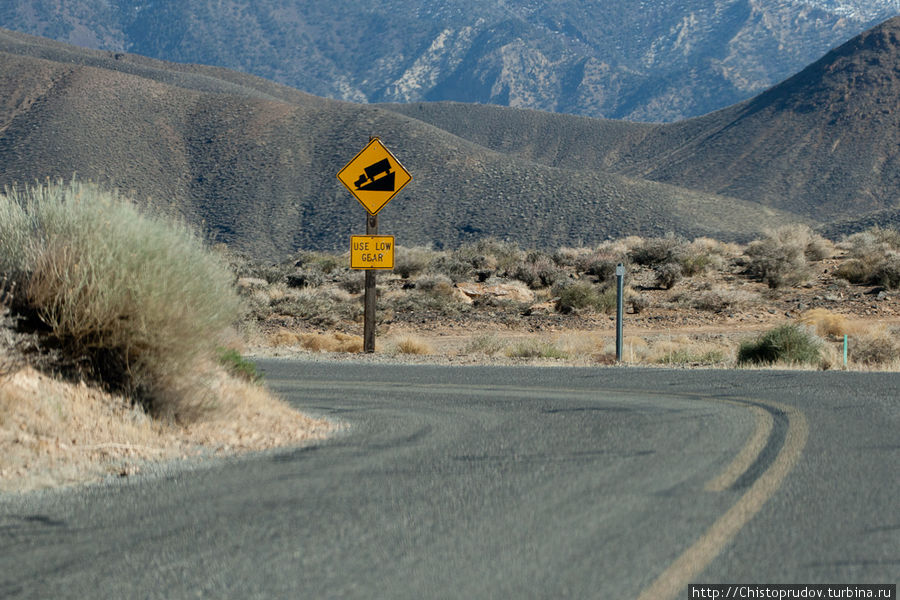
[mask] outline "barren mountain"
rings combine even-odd
[[[134,53],[179,62],[221,65],[261,76],[322,96],[359,102],[464,101],[644,121],[669,121],[704,114],[748,98],[790,76],[832,48],[900,11],[897,0],[650,0],[557,1],[509,0],[493,3],[470,0],[438,0],[426,3],[403,0],[253,0],[187,0],[175,2],[80,0],[8,0],[0,4],[0,24],[8,28],[92,48]]]
[[[206,229],[211,239],[226,242],[260,256],[282,256],[299,248],[344,249],[350,234],[362,232],[365,212],[334,176],[373,135],[379,135],[413,175],[413,182],[382,211],[381,232],[398,235],[398,243],[454,246],[465,240],[487,236],[514,239],[526,246],[585,244],[629,234],[661,235],[667,232],[734,239],[751,237],[763,227],[797,219],[757,204],[593,170],[560,169],[488,149],[425,123],[382,108],[321,99],[261,79],[222,69],[165,63],[133,55],[85,50],[17,33],[0,30],[0,185],[23,184],[44,179],[76,176],[133,191],[139,199],[179,213]]]
[[[895,207],[900,174],[900,116],[896,106],[900,91],[900,18],[891,19],[833,50],[795,76],[752,99],[705,116],[667,125],[643,125],[489,107],[452,104],[388,105],[390,109],[424,120],[476,143],[526,159],[561,168],[602,170],[745,199],[800,214],[821,222],[860,217],[870,212]]]

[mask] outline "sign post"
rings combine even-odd
[[[351,238],[351,268],[365,270],[364,315],[364,353],[375,353],[376,297],[376,269],[393,269],[394,243],[392,236],[378,236],[378,212],[411,180],[411,176],[376,136],[369,142],[336,176],[367,211],[366,236],[355,236]]]
[[[624,306],[624,282],[625,268],[623,264],[619,263],[616,268],[617,288],[617,308],[616,331],[616,361],[621,363],[623,355],[623,328]]]

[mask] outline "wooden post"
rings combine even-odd
[[[364,317],[364,353],[375,353],[376,298],[376,270],[368,269],[365,274]],[[367,213],[366,232],[367,235],[377,235],[378,231],[378,216]]]

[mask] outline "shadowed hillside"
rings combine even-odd
[[[900,175],[900,111],[896,110],[900,89],[900,18],[894,18],[837,48],[799,74],[751,100],[705,116],[669,125],[646,125],[464,105],[390,105],[386,107],[421,119],[480,144],[549,165],[567,168],[598,169],[744,199],[787,210],[825,223],[895,206]]]
[[[382,211],[382,232],[394,234],[403,245],[432,243],[451,247],[476,237],[495,236],[536,247],[591,243],[628,234],[659,235],[669,232],[744,240],[764,228],[793,218],[759,205],[596,171],[554,168],[484,148],[414,119],[384,109],[320,99],[257,78],[215,68],[176,65],[128,55],[78,49],[21,34],[0,31],[0,185],[24,184],[38,179],[79,177],[129,190],[158,207],[169,208],[204,226],[212,239],[229,243],[259,256],[281,256],[300,248],[342,249],[364,226],[364,211],[334,176],[374,134],[379,136],[413,174],[413,182]]]

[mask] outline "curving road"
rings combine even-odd
[[[0,598],[683,598],[687,583],[896,583],[900,572],[900,399],[900,375],[831,372],[743,371],[412,366],[260,360],[268,384],[301,409],[343,421],[348,427],[332,440],[315,447],[226,461],[70,491],[0,498]]]

